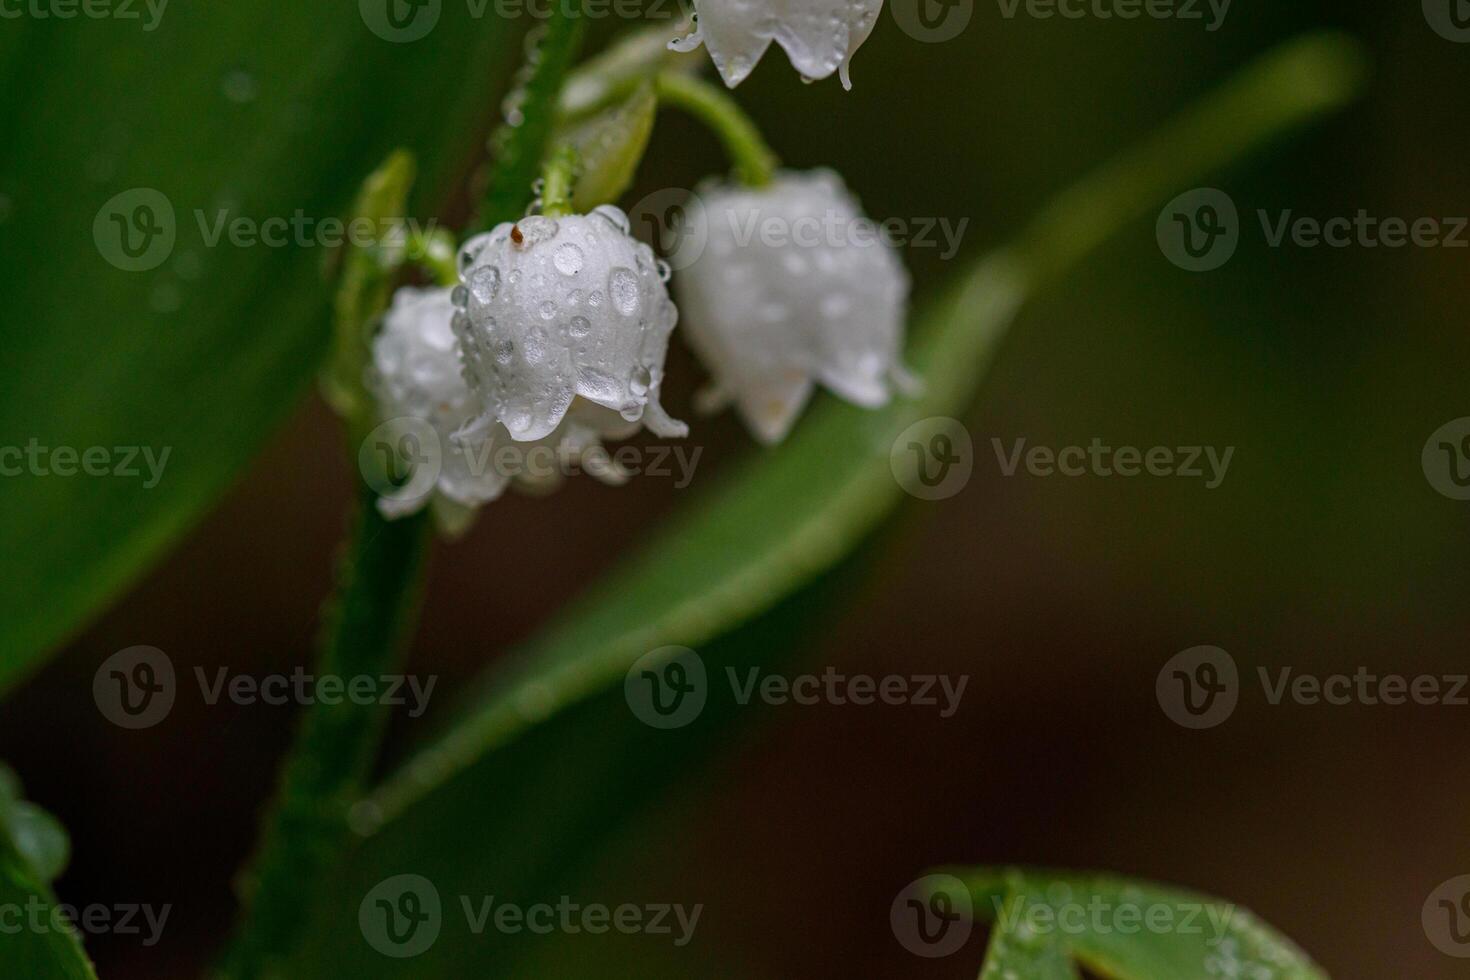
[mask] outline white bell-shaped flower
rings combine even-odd
[[[373,364],[369,379],[382,423],[364,448],[363,470],[375,481],[380,512],[393,519],[431,506],[441,527],[454,534],[468,526],[476,507],[500,497],[511,483],[532,493],[554,487],[574,465],[607,483],[623,483],[628,476],[601,449],[601,437],[625,438],[640,427],[598,407],[574,405],[556,428],[535,443],[515,444],[500,425],[476,425],[484,413],[481,400],[466,382],[461,352],[452,324],[459,311],[450,288],[423,289],[407,287],[397,291],[373,345]],[[388,454],[415,470],[401,485],[387,482]]]
[[[870,408],[887,403],[894,385],[906,390],[914,384],[901,363],[909,281],[895,248],[861,209],[836,174],[828,171],[778,173],[769,185],[755,188],[705,184],[697,194],[702,206],[691,208],[686,241],[706,241],[702,254],[677,276],[676,290],[685,319],[684,335],[714,376],[703,402],[712,408],[732,402],[757,438],[770,444],[784,439],[818,381],[849,402]]]
[[[726,85],[733,88],[747,77],[773,40],[784,49],[798,72],[808,80],[824,79],[838,70],[844,88],[851,89],[848,67],[852,55],[867,38],[876,22],[883,0],[694,0],[696,25],[694,33],[671,44],[676,50],[689,51],[703,42]]]
[[[667,267],[656,260],[650,248],[630,237],[627,216],[617,208],[603,205],[589,214],[553,218],[534,214],[466,242],[459,255],[463,290],[455,293],[463,308],[453,321],[464,356],[465,378],[481,397],[484,412],[463,434],[465,438],[481,437],[499,424],[517,443],[548,439],[568,417],[591,433],[621,439],[642,426],[665,438],[687,435],[687,426],[669,417],[659,402],[667,344],[679,315],[666,290]]]

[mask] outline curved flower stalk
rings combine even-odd
[[[691,209],[689,234],[694,241],[708,237],[703,255],[679,275],[675,287],[686,316],[685,336],[715,377],[703,398],[707,408],[733,403],[758,440],[771,444],[784,439],[818,381],[845,400],[871,409],[887,403],[894,387],[909,390],[914,383],[900,361],[910,282],[894,248],[868,218],[834,172],[822,170],[803,173],[782,171],[765,187],[706,184],[698,192],[704,208]]]
[[[850,90],[849,63],[853,54],[873,30],[883,0],[695,0],[696,26],[693,34],[670,43],[673,50],[688,51],[703,43],[726,85],[733,88],[748,76],[773,40],[784,49],[794,66],[806,80],[824,79],[837,70],[844,88]]]
[[[684,437],[688,426],[671,418],[659,403],[667,344],[679,315],[666,290],[667,267],[655,259],[651,249],[630,236],[627,216],[616,207],[600,206],[587,215],[532,215],[468,241],[459,254],[462,279],[453,323],[464,357],[465,379],[481,400],[483,412],[461,432],[461,439],[495,439],[502,432],[517,442],[548,440],[564,425],[579,439],[628,437],[642,426],[663,437]]]

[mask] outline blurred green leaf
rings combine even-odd
[[[616,200],[631,183],[653,129],[658,104],[651,85],[643,85],[625,100],[566,130],[558,139],[570,144],[576,150],[579,167],[573,195],[573,210],[584,213],[599,205]]]
[[[503,19],[473,19],[463,6],[445,5],[436,26],[416,42],[393,43],[373,33],[354,4],[321,6],[281,0],[246,3],[169,4],[153,30],[119,18],[7,21],[0,50],[0,189],[7,203],[0,241],[0,268],[6,269],[5,385],[0,386],[0,447],[67,447],[79,457],[93,446],[92,471],[133,468],[139,475],[84,476],[76,459],[43,458],[42,467],[76,473],[6,475],[0,600],[0,692],[15,684],[52,648],[120,592],[208,509],[305,390],[328,345],[330,290],[322,283],[323,240],[368,172],[397,144],[414,152],[424,177],[412,206],[424,215],[471,152],[513,39]],[[236,245],[220,221],[294,222],[282,228],[286,246]],[[157,480],[140,453],[114,447],[149,447]]]
[[[1063,951],[1092,972],[1118,980],[1209,980],[1220,977],[1271,977],[1280,980],[1326,980],[1327,975],[1290,941],[1245,910],[1227,902],[1183,890],[1119,877],[1012,868],[998,869],[946,870],[969,887],[976,917],[997,923],[981,978],[1012,977],[1016,980],[1054,980],[1076,976],[1057,961]]]
[[[66,834],[59,822],[38,807],[19,799],[20,785],[11,769],[0,763],[0,909],[9,909],[0,951],[4,975],[39,980],[95,980],[95,974],[72,927],[58,914],[56,901],[47,884],[65,866],[68,847]]]

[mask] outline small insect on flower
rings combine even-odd
[[[703,208],[692,208],[687,237],[696,241],[707,235],[706,251],[678,276],[675,287],[686,316],[685,336],[713,375],[712,385],[701,397],[705,408],[716,409],[732,401],[755,437],[771,444],[784,439],[818,381],[847,401],[869,408],[887,403],[892,385],[907,391],[915,386],[901,361],[909,282],[896,251],[873,222],[865,217],[837,175],[827,170],[805,173],[782,172],[767,186],[755,188],[705,184],[698,192]]]
[[[463,351],[465,379],[480,397],[484,411],[461,435],[470,439],[503,432],[518,443],[547,440],[569,419],[580,438],[625,438],[644,426],[660,437],[684,437],[688,427],[667,415],[659,401],[668,341],[679,315],[667,292],[668,267],[656,260],[650,248],[630,237],[627,215],[615,207],[602,206],[587,215],[529,216],[466,242],[459,255],[463,286],[457,290],[453,325]]]
[[[807,80],[823,79],[838,71],[845,90],[852,88],[848,72],[851,57],[872,31],[883,0],[694,0],[696,27],[692,34],[669,44],[676,50],[689,52],[703,43],[727,86],[733,88],[747,77],[773,40],[785,50],[795,68]]]
[[[554,430],[535,442],[507,448],[507,432],[495,425],[467,435],[462,431],[483,416],[482,401],[466,382],[459,345],[451,325],[457,310],[450,288],[423,289],[408,287],[398,290],[373,346],[373,365],[369,380],[383,424],[376,431],[383,446],[370,446],[363,467],[375,466],[379,511],[393,519],[431,506],[438,524],[448,534],[459,534],[468,527],[478,506],[500,497],[509,484],[533,493],[554,487],[574,465],[608,483],[624,483],[627,475],[602,452],[600,436],[629,436],[639,425],[618,419],[620,428],[575,406]],[[391,482],[376,471],[377,456],[391,455],[414,471],[406,480]]]

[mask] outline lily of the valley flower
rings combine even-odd
[[[631,238],[625,213],[605,205],[588,214],[553,218],[536,214],[466,242],[459,255],[463,289],[455,294],[462,307],[453,320],[464,356],[465,377],[481,398],[484,410],[463,436],[476,438],[501,427],[518,443],[550,438],[567,418],[596,435],[622,439],[642,426],[663,437],[687,435],[687,426],[669,417],[659,402],[667,344],[678,315],[666,289],[667,267],[656,261],[650,248]]]
[[[833,172],[779,173],[769,185],[757,188],[706,185],[698,192],[704,208],[691,209],[690,240],[708,239],[703,255],[680,273],[675,287],[685,316],[684,334],[714,376],[705,400],[712,408],[732,401],[757,438],[771,444],[785,437],[818,381],[846,400],[870,408],[887,403],[891,386],[910,387],[911,382],[900,361],[909,282],[895,249],[879,232]]]
[[[500,497],[511,483],[530,492],[544,491],[560,481],[563,469],[576,465],[607,483],[622,483],[627,475],[599,450],[601,437],[624,438],[639,427],[616,416],[611,424],[597,407],[576,405],[547,436],[506,452],[509,435],[501,426],[477,424],[484,414],[481,400],[466,382],[459,346],[451,324],[458,311],[451,288],[421,289],[408,287],[398,290],[374,344],[371,383],[381,419],[427,423],[432,432],[413,425],[389,427],[390,434],[413,436],[410,463],[426,467],[425,478],[416,477],[402,488],[385,487],[376,504],[384,515],[395,519],[431,505],[440,527],[454,535],[468,526],[476,507]]]
[[[670,45],[685,52],[703,43],[727,86],[734,88],[751,72],[773,40],[781,46],[802,76],[812,80],[825,78],[838,70],[844,88],[851,89],[848,67],[852,55],[871,33],[883,0],[694,0],[697,24],[694,33]]]

